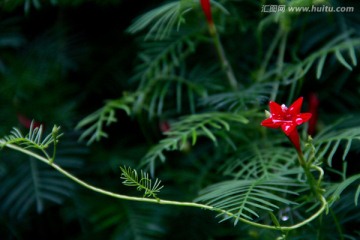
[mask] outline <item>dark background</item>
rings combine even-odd
[[[0,137],[8,134],[12,127],[17,127],[26,133],[27,127],[20,119],[33,120],[44,125],[48,134],[54,124],[60,124],[65,135],[59,146],[59,164],[80,178],[94,185],[118,192],[127,192],[131,195],[141,195],[135,191],[129,190],[121,184],[119,165],[135,166],[153,144],[163,137],[159,124],[159,119],[144,121],[128,116],[122,111],[117,112],[118,123],[106,128],[110,138],[89,145],[78,141],[81,131],[73,129],[79,121],[102,106],[107,99],[119,98],[125,91],[136,91],[138,83],[132,80],[143,40],[143,33],[132,35],[125,31],[135,18],[165,2],[160,0],[146,1],[123,0],[101,1],[72,1],[68,0],[52,5],[44,0],[38,9],[31,4],[27,7],[26,1],[0,1]],[[122,201],[102,196],[82,188],[59,175],[51,175],[53,170],[24,156],[2,150],[0,168],[0,239],[183,239],[262,239],[256,228],[234,227],[230,221],[219,224],[213,213],[197,209],[151,205]],[[316,92],[322,105],[319,111],[319,130],[339,116],[358,113],[360,109],[359,69],[344,73],[344,67],[331,58],[324,69],[324,78],[318,81],[314,76],[316,69],[311,69],[309,77],[298,86],[297,94],[303,94],[307,100],[309,93]],[[258,5],[248,1],[240,8],[234,0],[232,8],[239,10],[230,14],[227,31],[221,32],[236,73],[240,76],[245,86],[251,85],[251,76],[256,73],[252,69],[263,61],[263,52],[254,36],[256,27],[262,17]],[[198,191],[216,178],[214,169],[204,174],[204,180],[198,180],[198,171],[217,153],[205,139],[195,151],[168,154],[174,159],[158,169],[160,177],[169,187],[163,191],[162,198],[189,201],[197,196]],[[296,21],[294,33],[290,37],[285,57],[287,61],[293,60],[293,50],[298,48],[297,57],[306,57],[314,50],[326,44],[328,40],[339,32],[340,26],[327,30],[322,25],[334,26],[339,21],[332,16],[323,14],[316,19],[305,17]],[[50,200],[45,198],[40,204],[29,200],[34,196],[27,195],[22,199],[21,191],[25,192],[35,170],[53,176],[54,184],[64,190],[49,193]],[[213,48],[201,45],[196,55],[188,60],[191,64],[198,61],[206,65],[216,53]],[[358,156],[359,148],[355,146],[350,153],[348,175],[359,172]],[[359,6],[347,1],[347,4],[356,6],[356,12],[346,15],[346,23],[359,30]],[[263,44],[265,50],[276,32],[272,27],[264,31]],[[338,161],[334,165],[338,171],[342,168],[342,152],[334,156]],[[281,99],[286,101],[286,93],[292,86],[283,86],[279,94]],[[344,226],[344,231],[354,231],[356,226],[351,222]],[[259,110],[267,109],[267,98],[258,104]],[[329,173],[327,177],[332,180],[340,180],[340,175]],[[270,239],[275,239],[279,233],[270,232],[265,235]],[[345,196],[349,203],[353,201],[352,196]],[[354,209],[348,206],[343,214]],[[191,168],[182,170],[178,164]],[[206,33],[206,27],[199,30]],[[277,59],[275,53],[271,60]],[[313,40],[313,44],[305,39]]]

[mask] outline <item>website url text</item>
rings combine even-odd
[[[300,7],[281,5],[262,5],[261,13],[262,12],[268,13],[285,12],[335,12],[354,12],[354,7],[336,7],[323,5],[321,6],[316,6],[314,5],[306,7]]]

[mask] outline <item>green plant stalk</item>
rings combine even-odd
[[[332,216],[335,223],[336,228],[338,232],[340,239],[340,240],[344,240],[344,237],[342,229],[338,219],[332,209],[329,209],[329,211],[331,215]]]
[[[325,198],[320,194],[318,196],[321,203],[321,207],[312,215],[308,218],[298,223],[291,226],[282,227],[263,224],[250,221],[246,219],[240,217],[228,211],[222,209],[218,209],[212,206],[191,202],[182,202],[169,200],[155,199],[136,197],[125,195],[120,194],[112,192],[96,187],[85,182],[68,172],[55,163],[50,162],[51,158],[48,159],[35,153],[28,150],[12,144],[7,143],[0,139],[0,146],[5,147],[20,152],[37,159],[42,162],[47,164],[62,174],[75,182],[80,185],[88,189],[98,193],[119,199],[126,200],[142,202],[155,203],[165,205],[172,205],[179,206],[194,207],[217,212],[234,218],[241,222],[246,223],[255,227],[273,230],[284,231],[288,231],[296,229],[305,225],[312,221],[322,214],[326,210],[327,202]]]
[[[284,60],[286,47],[287,39],[287,32],[285,31],[280,31],[280,37],[279,41],[280,41],[278,54],[277,65],[276,72],[277,70],[276,78],[276,82],[274,82],[273,87],[273,89],[271,95],[271,99],[276,99],[276,97],[278,93],[283,70],[284,66]],[[265,72],[266,68],[262,70]]]
[[[214,208],[210,206],[206,205],[189,202],[182,202],[166,200],[161,200],[159,201],[155,199],[146,198],[138,197],[134,197],[115,193],[99,188],[98,188],[83,181],[73,175],[65,170],[55,163],[50,163],[50,159],[46,159],[46,158],[28,150],[15,145],[6,143],[0,140],[0,145],[25,154],[37,159],[44,163],[49,165],[56,170],[75,182],[84,187],[96,192],[109,196],[120,199],[136,201],[145,202],[157,203],[162,204],[166,204],[184,206],[188,206],[197,207],[205,209],[214,210]]]
[[[282,30],[280,29],[279,29],[272,41],[265,55],[259,70],[259,72],[257,81],[259,81],[259,82],[263,80],[265,72],[270,61],[270,59],[274,52],[278,43],[281,39],[282,34]]]
[[[320,189],[320,185],[322,178],[323,174],[323,170],[320,168],[314,165],[313,166],[310,160],[308,163],[306,162],[302,153],[302,152],[297,151],[300,165],[303,169],[309,185],[311,191],[317,199],[321,200],[322,194],[321,196]],[[312,167],[320,172],[320,176],[318,182],[315,178],[311,171]]]
[[[54,140],[53,141],[53,153],[51,158],[47,157],[49,158],[49,162],[52,164],[54,161],[56,156],[56,152],[58,140],[59,135],[58,137],[59,129],[61,128],[58,128],[55,124],[52,130],[52,136]]]
[[[235,90],[237,89],[238,85],[237,81],[231,66],[226,56],[225,52],[215,25],[214,23],[208,25],[210,34],[212,36],[214,43],[216,49],[223,69],[228,79],[230,86]]]

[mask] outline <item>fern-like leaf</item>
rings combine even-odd
[[[285,147],[274,146],[268,147],[258,147],[266,144],[262,142],[256,142],[238,149],[239,154],[232,158],[229,158],[221,168],[224,175],[229,176],[235,179],[242,179],[246,180],[263,178],[268,179],[277,176],[284,176],[292,174],[301,173],[301,169],[295,166],[297,162],[296,156],[294,152]]]
[[[94,234],[100,238],[129,240],[136,239],[147,240],[164,239],[168,222],[167,221],[173,212],[166,208],[153,206],[149,208],[149,204],[143,203],[122,201],[120,202],[112,201],[106,198],[99,198],[95,202],[93,198],[85,198],[78,202],[80,209],[84,201],[88,203],[88,208],[86,210],[90,221],[94,227],[93,231],[82,234],[85,239],[94,238]]]
[[[342,159],[345,160],[352,146],[353,140],[360,140],[360,127],[353,127],[343,128],[340,126],[341,122],[330,125],[316,136],[314,139],[314,143],[317,150],[316,152],[317,162],[326,157],[326,161],[329,166],[333,166],[332,165],[333,158],[339,147],[342,146],[342,143],[347,142],[344,146],[344,151],[342,155]]]
[[[190,139],[193,146],[195,145],[199,136],[204,136],[212,140],[216,145],[218,132],[220,137],[227,138],[222,133],[230,130],[230,124],[227,122],[236,122],[247,125],[248,121],[242,114],[215,112],[211,112],[209,113],[205,113],[193,115],[190,115],[171,125],[171,130],[165,133],[168,137],[158,142],[160,143],[151,148],[142,161],[145,164],[150,164],[150,170],[151,174],[154,174],[156,158],[164,162],[165,158],[164,151],[168,151],[181,150],[187,146],[187,140]],[[231,141],[228,137],[227,140]]]
[[[336,184],[334,184],[327,190],[326,195],[328,197],[330,197],[330,206],[337,200],[341,197],[340,196],[344,191],[346,189],[351,185],[360,180],[360,174],[356,174],[358,175],[354,175],[346,179],[340,183]],[[358,205],[358,201],[360,193],[360,183],[357,187],[356,194],[355,192],[354,202],[356,206]]]
[[[253,84],[251,87],[234,92],[227,92],[211,95],[207,97],[202,99],[201,104],[206,105],[212,106],[219,110],[225,110],[235,112],[246,109],[250,105],[256,105],[268,99],[271,93],[273,87],[272,84],[267,83],[265,84]]]
[[[204,97],[206,94],[206,89],[200,84],[180,76],[171,75],[166,77],[158,77],[151,80],[152,84],[147,87],[145,93],[137,103],[136,109],[144,108],[143,109],[148,111],[149,117],[150,119],[156,116],[160,116],[166,108],[173,108],[173,105],[167,105],[167,96],[171,96],[175,95],[176,99],[176,108],[177,112],[181,112],[184,102],[188,102],[189,107],[193,113],[195,110],[196,100],[195,96]],[[183,96],[187,96],[187,98]]]
[[[351,58],[352,64],[356,65],[356,55],[352,54],[354,53],[356,48],[359,48],[360,44],[360,39],[355,37],[350,37],[350,32],[345,32],[335,38],[319,50],[313,53],[303,60],[298,63],[292,64],[287,65],[284,69],[282,74],[281,74],[284,84],[289,84],[294,82],[300,79],[306,75],[313,66],[317,63],[316,72],[317,79],[321,77],[326,58],[333,53],[338,62],[350,70],[352,69],[351,65],[346,61],[342,54],[343,51],[351,51]],[[272,78],[279,73],[273,70],[264,75],[263,80]]]
[[[249,220],[253,220],[260,217],[259,211],[264,211],[271,212],[279,208],[279,204],[291,205],[295,205],[296,203],[285,198],[281,195],[298,195],[297,191],[287,189],[291,187],[299,187],[303,185],[290,179],[261,179],[249,180],[234,180],[217,183],[206,188],[200,192],[200,196],[194,201],[203,202],[218,209],[225,210],[233,214],[234,215],[224,215],[223,221],[234,218],[236,218],[234,225],[238,223],[238,218],[243,218]]]
[[[149,178],[149,174],[142,171],[141,172],[140,177],[138,174],[136,170],[129,167],[120,167],[121,171],[122,171],[121,178],[122,180],[123,178],[123,183],[125,186],[136,187],[138,191],[144,191],[144,197],[152,197],[156,199],[158,199],[157,195],[163,187],[163,185],[161,185],[161,181],[158,179],[155,180],[153,184],[152,180]]]
[[[175,68],[180,66],[181,62],[192,53],[194,52],[199,41],[197,38],[197,32],[191,31],[185,31],[180,34],[174,34],[170,36],[167,40],[161,41],[155,41],[141,43],[144,50],[139,54],[139,58],[141,62],[136,68],[136,73],[133,79],[140,79],[140,89],[144,89],[148,85],[150,80],[159,77],[163,77],[171,75],[175,75]]]
[[[13,174],[12,178],[4,179],[0,192],[0,196],[1,202],[0,207],[0,211],[20,219],[34,207],[39,214],[44,210],[44,206],[46,202],[53,202],[59,204],[72,192],[74,185],[73,183],[67,180],[61,175],[53,171],[47,166],[42,164],[38,164],[37,160],[30,158],[27,163],[25,162],[19,165]]]
[[[54,126],[51,133],[44,138],[43,137],[43,126],[35,127],[32,121],[28,133],[24,136],[19,129],[13,128],[10,135],[6,136],[2,139],[0,139],[0,146],[3,146],[7,144],[11,144],[18,145],[25,148],[32,148],[40,150],[49,161],[53,161],[55,156],[50,157],[46,150],[51,144],[54,146],[53,153],[54,155],[56,151],[56,146],[59,140],[63,133],[59,133],[60,127]]]
[[[34,127],[33,122],[32,122],[30,126],[30,128],[28,134],[24,136],[20,131],[19,129],[15,128],[12,130],[10,135],[6,136],[2,139],[1,139],[3,144],[15,144],[24,146],[26,148],[35,148],[43,150],[47,148],[48,148],[49,145],[55,141],[53,134],[50,134],[43,139],[42,140],[43,130],[43,126],[38,127]],[[60,135],[56,137],[60,137],[62,135]]]
[[[178,29],[179,29],[180,24],[185,21],[183,15],[193,9],[193,5],[192,1],[183,0],[181,1],[176,1],[165,4],[146,13],[140,17],[128,28],[128,32],[133,34],[145,29],[150,26],[151,26],[149,31],[146,35],[145,39],[150,39],[161,40],[169,36],[173,29],[176,24]]]
[[[1,160],[6,161],[9,169],[13,169],[8,177],[2,178],[0,192],[0,212],[13,217],[20,219],[29,212],[34,209],[39,213],[43,211],[49,203],[61,204],[64,200],[72,194],[75,188],[75,184],[69,179],[57,172],[47,165],[39,163],[36,159],[31,158],[22,158],[17,155],[9,155]],[[76,136],[65,136],[62,140],[62,147],[60,151],[57,151],[57,163],[65,168],[76,170],[82,167],[84,154],[87,154],[85,147],[76,142]]]
[[[131,113],[131,105],[135,100],[135,96],[126,94],[122,98],[118,99],[112,100],[107,101],[105,105],[101,108],[86,117],[77,124],[76,129],[87,128],[81,135],[79,140],[82,140],[86,138],[90,139],[86,142],[89,144],[93,143],[94,141],[98,141],[102,138],[108,137],[108,134],[103,130],[104,126],[108,126],[113,123],[117,122],[115,115],[116,110],[121,109],[125,111],[129,116]]]

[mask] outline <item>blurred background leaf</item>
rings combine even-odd
[[[316,1],[334,6],[354,6],[355,13],[261,13],[262,4],[294,4],[294,1],[212,1],[214,20],[239,84],[239,90],[230,91],[198,1],[185,0],[177,1],[72,0],[2,0],[0,5],[0,136],[6,136],[13,126],[26,131],[26,123],[32,120],[44,124],[46,132],[55,123],[61,126],[65,134],[58,147],[57,163],[91,184],[124,194],[138,194],[135,190],[122,185],[120,165],[140,170],[139,165],[149,168],[149,161],[141,160],[160,152],[165,160],[153,166],[165,187],[161,191],[161,198],[183,201],[192,201],[217,184],[228,181],[252,181],[262,177],[301,177],[292,148],[279,133],[261,128],[259,124],[269,99],[288,104],[300,95],[304,96],[304,111],[310,107],[309,93],[316,93],[319,103],[317,110],[318,118],[313,138],[319,157],[316,161],[326,167],[324,188],[328,189],[327,196],[340,197],[333,200],[329,214],[301,229],[289,233],[288,239],[358,239],[359,212],[354,200],[357,195],[358,181],[351,182],[359,172],[358,116],[360,111],[359,45],[360,20],[358,1]],[[234,227],[231,221],[220,223],[213,213],[194,209],[161,206],[120,201],[101,196],[78,187],[46,166],[31,159],[6,151],[0,152],[0,239],[59,239],[277,239],[282,233],[258,229],[239,223]],[[274,214],[282,224],[287,225],[304,216],[303,209],[279,205]],[[309,199],[278,193],[279,199],[307,203]],[[245,117],[249,123],[233,121],[232,115]],[[92,142],[87,146],[78,141],[81,134]],[[207,122],[206,128],[192,130],[200,122]],[[164,151],[166,141],[172,142],[172,151]],[[302,138],[306,140],[306,126],[300,130]],[[105,117],[100,116],[98,109],[104,109]],[[222,193],[230,191],[229,186],[224,186]],[[267,215],[262,221],[272,221]],[[342,123],[336,123],[350,114]]]

